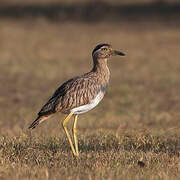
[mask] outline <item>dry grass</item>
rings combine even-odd
[[[26,20],[16,21],[8,19],[0,19],[0,80],[1,84],[0,95],[0,179],[97,179],[180,179],[180,123],[179,119],[180,99],[180,80],[179,76],[180,66],[179,59],[180,55],[179,46],[180,41],[179,34],[179,27],[176,23],[160,22],[140,22],[130,23],[120,22],[112,23],[108,22],[96,23],[51,22],[41,18],[40,19],[25,21]],[[116,48],[126,52],[126,58],[121,59],[117,57],[109,61],[111,72],[111,82],[104,100],[97,108],[86,114],[80,116],[78,123],[78,132],[80,151],[80,158],[77,159],[73,157],[59,121],[64,119],[64,115],[58,114],[30,133],[27,129],[28,125],[32,122],[41,106],[62,82],[75,75],[84,73],[91,68],[91,52],[95,45],[101,42],[109,42]]]
[[[156,179],[166,179],[171,178],[178,179],[179,163],[179,151],[178,147],[180,144],[176,138],[171,138],[155,136],[145,133],[126,133],[117,137],[112,134],[101,132],[97,132],[90,135],[87,134],[80,137],[80,143],[81,155],[78,159],[73,157],[72,154],[64,137],[46,137],[42,136],[36,137],[24,135],[13,138],[2,137],[0,142],[1,146],[2,159],[1,162],[1,176],[4,177],[8,176],[17,179],[29,178],[36,179],[88,179]],[[143,167],[139,165],[143,163]]]

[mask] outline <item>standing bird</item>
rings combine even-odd
[[[80,76],[75,77],[69,80],[64,83],[55,91],[53,95],[42,108],[38,114],[38,116],[34,122],[28,127],[33,130],[37,125],[41,123],[50,117],[55,113],[60,112],[68,114],[64,121],[63,120],[62,125],[67,137],[73,153],[75,156],[79,156],[78,143],[77,136],[77,132],[76,128],[78,115],[86,112],[94,108],[103,98],[107,87],[109,82],[110,74],[107,64],[107,60],[111,57],[117,55],[124,56],[125,54],[117,50],[113,50],[111,45],[104,43],[97,45],[94,49],[92,53],[93,61],[93,66],[91,71]],[[70,135],[67,129],[66,125],[72,116],[74,114],[74,120],[73,127],[72,131],[74,140],[75,148],[72,142]]]

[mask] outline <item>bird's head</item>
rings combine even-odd
[[[126,55],[122,52],[117,50],[113,50],[112,46],[108,44],[104,43],[97,45],[94,49],[92,53],[93,58],[98,59],[107,59],[113,56],[117,55],[121,56],[125,56]]]

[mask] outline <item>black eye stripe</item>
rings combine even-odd
[[[110,47],[110,45],[105,43],[104,43],[97,45],[94,49],[92,53],[92,56],[95,52],[96,51],[100,49],[104,46],[106,46]]]

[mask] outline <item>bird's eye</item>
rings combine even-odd
[[[100,50],[104,51],[107,51],[107,48],[103,48]]]

